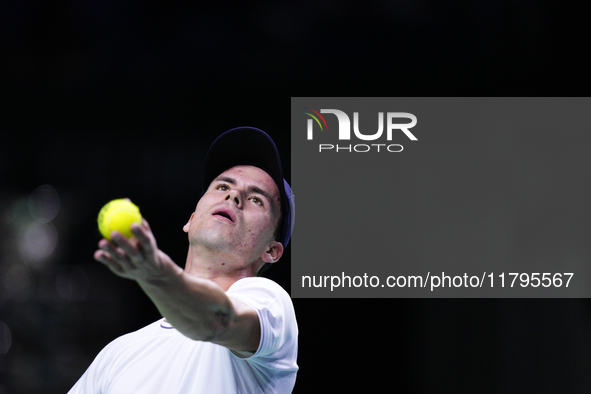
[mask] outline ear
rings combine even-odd
[[[195,213],[193,212],[191,215],[189,220],[186,225],[184,225],[183,230],[186,234],[187,233],[189,232],[190,224],[192,220]]]
[[[273,241],[269,247],[262,253],[261,258],[265,263],[275,263],[280,259],[282,255],[284,250],[283,245],[279,242]]]

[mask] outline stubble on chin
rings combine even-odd
[[[235,242],[232,241],[229,236],[217,231],[210,229],[202,229],[197,230],[189,239],[191,245],[199,246],[211,250],[216,250],[222,252],[228,252],[232,251],[235,247]]]

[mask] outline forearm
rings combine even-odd
[[[221,287],[211,281],[189,275],[168,258],[167,264],[163,264],[161,277],[142,280],[137,280],[138,284],[149,297],[162,315],[180,332],[191,339],[198,340],[211,341],[221,334],[234,317],[232,303]]]

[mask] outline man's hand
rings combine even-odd
[[[147,221],[143,218],[141,224],[132,223],[131,230],[134,235],[130,240],[123,235],[116,230],[111,234],[112,242],[102,238],[98,245],[99,249],[94,253],[94,258],[98,261],[106,265],[112,272],[121,277],[141,281],[158,279],[170,271],[171,265],[181,269],[164,253],[158,249],[155,238]]]

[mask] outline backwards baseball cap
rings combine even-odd
[[[294,196],[289,184],[284,179],[281,161],[275,144],[269,135],[261,130],[250,127],[239,127],[227,131],[222,134],[213,142],[208,151],[205,162],[202,194],[204,194],[213,180],[226,170],[238,165],[250,165],[258,167],[270,175],[279,189],[281,201],[282,223],[280,242],[286,247],[290,239],[293,230],[295,213]]]

